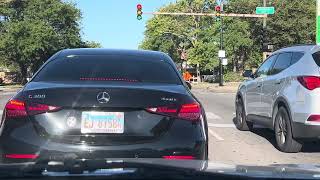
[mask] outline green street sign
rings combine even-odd
[[[275,8],[273,7],[256,7],[256,14],[274,14],[275,12]]]

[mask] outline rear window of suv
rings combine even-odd
[[[164,60],[156,59],[149,59],[145,57],[131,56],[123,56],[107,55],[101,56],[83,55],[81,56],[71,56],[64,58],[54,60],[45,65],[35,77],[32,81],[114,81],[137,82],[157,83],[176,84],[182,84],[176,72],[171,65]]]

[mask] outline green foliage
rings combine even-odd
[[[139,48],[163,51],[170,54],[176,62],[180,62],[180,57],[181,49],[187,52],[188,56],[188,63],[194,65],[199,64],[201,70],[211,70],[218,65],[218,59],[217,54],[220,47],[220,21],[217,22],[211,17],[177,16],[155,16],[147,22],[145,37]],[[277,14],[268,16],[267,23],[266,40],[269,44],[273,44],[276,50],[285,46],[296,44],[311,43],[315,43],[315,16],[316,0],[287,0],[283,1],[275,0],[268,0],[269,6],[275,6]],[[262,18],[255,18],[223,17],[224,46],[229,62],[226,72],[240,72],[245,69],[255,68],[260,65],[262,61],[262,49],[263,37]],[[213,7],[211,3],[209,8],[204,8],[209,1],[203,0],[179,0],[161,8],[160,11],[171,12],[206,12],[213,13]],[[263,1],[251,0],[230,0],[224,7],[225,13],[233,13],[254,14],[256,6],[262,6]],[[174,34],[168,38],[163,34],[167,32]],[[182,42],[186,46],[179,46]]]
[[[6,17],[6,20],[0,23],[0,56],[6,65],[19,67],[24,83],[27,76],[28,71],[33,72],[37,70],[50,56],[61,49],[81,47],[98,47],[98,44],[91,42],[82,42],[80,35],[80,29],[79,22],[81,18],[80,10],[76,8],[74,4],[61,1],[62,0],[30,0],[26,1],[22,0],[12,0],[10,3],[0,4],[0,14]]]
[[[227,82],[239,82],[244,80],[243,76],[241,74],[234,72],[229,72],[225,74],[224,75],[224,81]]]
[[[83,47],[86,48],[102,48],[102,45],[99,43],[92,41],[88,41],[84,42],[84,43]]]

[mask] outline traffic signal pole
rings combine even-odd
[[[264,17],[263,20],[263,38],[262,43],[263,55],[263,59],[264,61],[267,57],[267,52],[265,52],[265,48],[264,46],[266,42],[267,36],[266,38],[267,26],[267,17]],[[263,7],[266,7],[267,3],[267,0],[263,0]]]
[[[144,15],[164,15],[181,16],[209,16],[214,17],[217,15],[214,13],[180,13],[162,12],[143,12]],[[268,16],[265,14],[241,14],[229,13],[227,14],[222,14],[219,16],[224,17],[244,17],[259,18],[263,18]]]
[[[220,17],[220,24],[221,22],[220,27],[220,50],[223,50],[224,49],[223,42],[223,17]],[[224,84],[223,74],[224,74],[223,70],[224,70],[222,62],[222,58],[220,58],[220,63],[219,61],[220,69],[220,73],[219,73],[220,75],[219,86],[223,86]],[[223,4],[221,4],[221,12],[223,12]]]
[[[317,10],[316,15],[316,44],[319,45],[320,45],[320,0],[317,0],[316,5],[316,12]]]

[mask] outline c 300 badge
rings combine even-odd
[[[42,99],[46,98],[46,95],[44,94],[35,94],[33,95],[28,95],[29,99]]]

